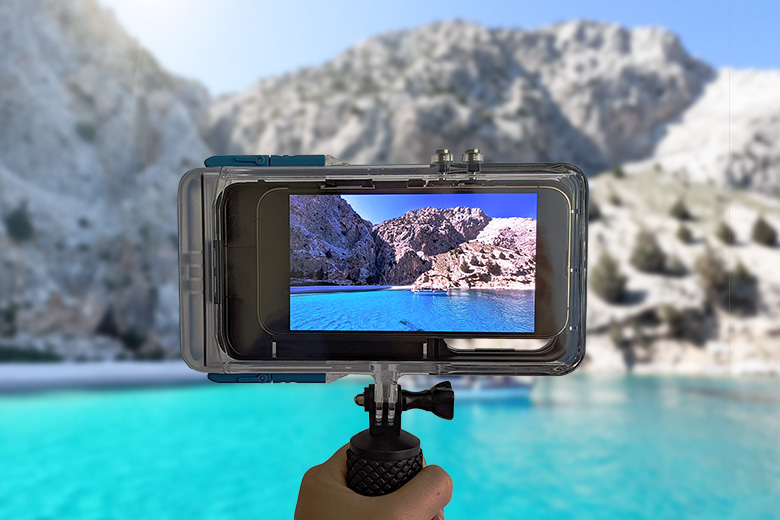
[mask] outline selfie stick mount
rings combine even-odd
[[[381,368],[375,372],[375,383],[365,388],[363,393],[355,396],[355,402],[369,413],[369,427],[351,438],[347,452],[347,484],[350,489],[365,496],[381,496],[397,490],[416,475],[423,468],[423,458],[419,438],[401,429],[401,415],[403,411],[414,409],[427,410],[449,421],[454,416],[454,394],[450,382],[442,382],[427,390],[416,392],[404,390],[397,384],[397,373],[389,369]]]

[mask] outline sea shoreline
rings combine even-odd
[[[412,287],[410,286],[374,285],[307,285],[305,286],[290,286],[290,294],[297,294],[324,293],[349,292],[363,292],[385,290],[398,290]]]
[[[79,390],[137,388],[156,388],[210,383],[205,374],[192,370],[183,361],[170,360],[166,361],[123,361],[32,363],[0,363],[0,395],[19,394],[65,390]]]
[[[363,292],[387,290],[412,290],[413,286],[409,285],[394,286],[392,285],[312,285],[308,286],[290,286],[290,295],[301,294],[329,293],[350,292]],[[531,291],[535,290],[535,284],[522,284],[522,287],[508,286],[510,287],[502,286],[474,287],[468,288],[451,288],[450,291],[497,290],[504,290]]]
[[[154,361],[22,363],[0,363],[0,397],[60,391],[101,390],[160,388],[215,384],[209,381],[205,374],[192,370],[183,361],[170,360],[166,361]],[[754,378],[761,377],[776,379],[780,376],[780,364],[758,366],[754,363],[740,363],[735,366],[711,365],[690,365],[672,366],[660,363],[636,366],[632,374],[616,366],[585,366],[578,369],[575,374],[588,375],[594,377],[607,377],[622,376],[626,377],[715,378],[732,379],[738,377]]]

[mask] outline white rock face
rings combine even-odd
[[[129,349],[165,348],[171,357],[178,352],[178,308],[175,187],[183,172],[196,166],[213,153],[329,153],[354,163],[425,163],[434,149],[481,147],[490,161],[569,161],[595,173],[616,163],[642,159],[646,165],[626,165],[627,178],[595,177],[592,192],[604,214],[590,229],[591,266],[608,250],[628,277],[629,300],[612,306],[590,294],[588,364],[611,370],[624,364],[607,333],[612,323],[643,323],[627,335],[643,335],[649,346],[638,348],[639,366],[660,371],[724,370],[780,373],[780,279],[777,274],[778,250],[750,241],[751,226],[760,213],[780,230],[780,71],[713,71],[685,53],[677,38],[666,30],[574,21],[535,31],[491,30],[471,23],[445,22],[368,39],[325,65],[262,81],[248,90],[211,102],[202,86],[167,74],[95,1],[15,0],[0,3],[0,19],[34,21],[3,26],[0,67],[0,345],[48,351],[66,358],[113,358]],[[507,250],[528,245],[532,231],[518,233],[503,220],[468,214],[450,229],[450,219],[431,214],[424,236],[439,236],[445,248],[414,254],[422,230],[400,220],[372,233],[385,237],[374,253],[396,271],[382,282],[411,283],[433,260],[463,240],[445,243],[457,234]],[[712,337],[702,346],[670,337],[668,323],[645,324],[642,320],[670,306],[694,317],[709,303],[693,270],[707,243],[733,268],[738,260],[756,275],[761,301],[757,314],[743,318],[720,310],[706,318]],[[653,232],[664,250],[690,272],[681,276],[656,275],[635,271],[628,260],[640,228]],[[674,237],[680,224],[667,214],[675,198],[683,196],[697,218],[689,224],[695,241],[685,245]],[[371,255],[367,228],[345,220],[346,236],[328,241],[345,252],[352,242]],[[728,250],[713,237],[717,223],[729,218],[739,241]],[[485,284],[516,267],[499,254],[499,268]],[[488,271],[480,251],[471,250],[466,263],[479,256],[474,272]],[[368,280],[369,272],[344,273],[345,279]],[[317,265],[318,243],[305,262]],[[754,193],[726,189],[722,186],[752,188]],[[649,171],[656,162],[664,171]]]
[[[383,222],[374,226],[377,276],[380,283],[394,285],[408,285],[414,283],[419,275],[431,268],[431,257],[445,252],[467,241],[474,239],[491,219],[480,208],[457,207],[445,209],[427,207],[409,211],[398,217]]]
[[[0,212],[6,223],[0,223],[0,308],[6,331],[13,332],[22,348],[50,336],[53,344],[63,344],[67,338],[90,337],[99,329],[131,349],[142,349],[150,345],[167,346],[173,355],[177,349],[178,323],[177,290],[176,187],[181,174],[210,154],[200,135],[209,99],[203,87],[165,73],[137,42],[128,37],[109,14],[90,0],[67,4],[53,0],[37,2],[4,2],[0,8],[1,20],[36,20],[4,28],[0,61],[0,110],[3,126],[0,138]],[[7,217],[24,205],[33,234],[25,237],[8,225]],[[61,355],[82,355],[75,347]],[[99,348],[85,356],[103,357]]]
[[[413,284],[415,288],[450,289],[455,288],[478,288],[533,289],[535,285],[536,266],[534,255],[525,250],[498,246],[477,240],[472,240],[461,244],[447,252],[436,255],[431,258],[431,269],[419,276]]]
[[[752,227],[760,215],[776,229],[780,229],[780,200],[747,191],[739,191],[696,181],[683,182],[671,175],[637,165],[628,165],[626,178],[617,179],[607,174],[590,180],[591,203],[599,204],[602,216],[589,224],[589,271],[587,364],[594,369],[610,371],[624,367],[624,356],[631,354],[636,371],[662,373],[780,373],[780,277],[776,268],[780,259],[780,248],[761,245],[751,239]],[[755,278],[758,295],[756,312],[741,313],[734,298],[731,313],[706,292],[697,266],[704,258],[721,260],[724,268],[734,272],[741,263]],[[593,275],[606,253],[617,261],[616,275],[626,276],[626,299],[620,304],[608,304],[593,291]],[[670,263],[678,264],[678,273],[646,273],[632,265],[631,258],[643,231],[652,233]],[[681,222],[670,215],[670,209],[677,199],[683,199],[694,219]],[[716,237],[717,226],[727,221],[736,236],[735,244],[728,246]],[[621,351],[610,336],[615,325],[632,348]],[[690,230],[692,240],[684,243],[676,236],[681,225]],[[684,338],[674,333],[671,312],[680,320],[677,324],[687,331]]]
[[[780,195],[780,71],[735,70],[725,69],[718,72],[716,80],[707,85],[701,97],[675,121],[668,126],[654,153],[654,160],[667,170],[679,173],[686,178],[724,186],[745,187],[776,196]]]
[[[534,256],[536,253],[537,231],[537,223],[535,219],[514,217],[512,218],[493,218],[483,230],[479,234],[476,239],[481,242],[521,252],[528,256]]]
[[[488,29],[468,22],[445,22],[371,38],[324,65],[265,80],[243,92],[216,101],[211,111],[209,141],[219,153],[328,153],[353,163],[425,163],[434,149],[444,146],[457,151],[477,145],[494,161],[569,161],[593,171],[619,162],[648,156],[661,126],[690,104],[712,73],[708,67],[686,54],[675,35],[658,28],[625,29],[615,25],[577,21],[533,31]]]

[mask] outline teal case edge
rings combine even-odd
[[[204,162],[205,167],[255,167],[259,166],[278,167],[320,167],[326,165],[326,155],[230,155],[228,156],[214,156],[207,158]],[[280,374],[267,373],[249,374],[228,374],[208,373],[208,380],[219,383],[287,383],[291,382],[302,383],[326,383],[326,374],[322,373]]]

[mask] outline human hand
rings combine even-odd
[[[346,484],[346,458],[347,444],[323,464],[315,466],[306,472],[302,481],[294,518],[298,520],[444,520],[443,508],[450,502],[452,494],[452,480],[442,468],[434,465],[424,467],[416,476],[395,492],[380,497],[367,497],[350,490]]]

